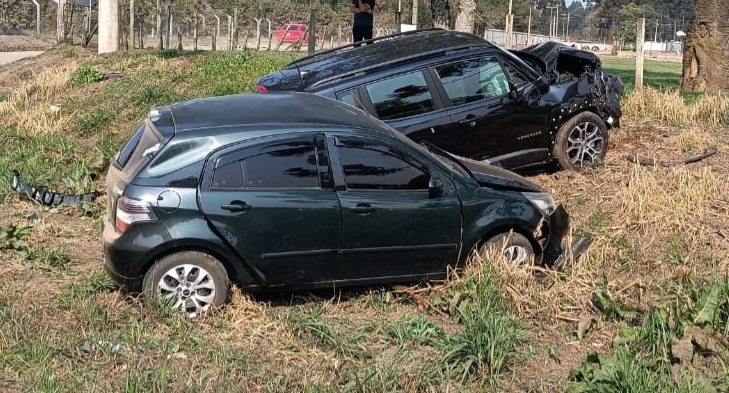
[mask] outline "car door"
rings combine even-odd
[[[213,155],[208,161],[200,194],[200,204],[203,212],[222,238],[251,266],[261,274],[269,285],[335,280],[337,253],[339,247],[341,219],[338,199],[331,182],[328,159],[323,139],[312,134],[305,136],[285,137],[275,136],[266,138],[251,146],[229,148]]]
[[[336,187],[342,211],[342,238],[340,254],[340,279],[354,279],[420,275],[445,272],[447,264],[456,261],[461,232],[461,210],[460,201],[454,187],[447,177],[422,164],[416,157],[390,143],[362,137],[339,136],[331,140],[335,146],[337,163],[332,158],[332,167],[341,170],[338,182],[344,182],[344,187]],[[429,189],[431,180],[442,183],[441,194],[432,194]]]
[[[548,131],[544,129],[546,125],[546,114],[538,106],[538,91],[533,83],[528,82],[514,67],[495,55],[467,59],[435,67],[434,70],[452,107],[449,111],[451,125],[443,131],[443,138],[450,137],[462,145],[461,155],[477,160],[492,159],[506,155],[510,157],[508,167],[518,166],[525,162],[539,161],[547,156]]]
[[[444,127],[448,127],[450,120],[448,109],[443,106],[442,97],[433,88],[432,76],[422,71],[418,70],[375,81],[368,83],[356,90],[346,91],[338,94],[339,99],[345,102],[359,101],[359,105],[395,129],[417,142],[428,139],[432,134],[437,133]]]

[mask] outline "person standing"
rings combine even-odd
[[[353,41],[356,43],[363,40],[368,40],[372,38],[373,34],[373,12],[375,5],[375,0],[352,0],[350,7],[350,11],[354,14],[353,21],[353,29],[352,27]]]

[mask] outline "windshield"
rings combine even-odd
[[[454,172],[462,176],[462,177],[473,178],[471,171],[461,162],[457,158],[427,141],[423,141],[420,145],[424,150]]]

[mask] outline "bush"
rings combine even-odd
[[[91,83],[100,81],[104,79],[104,75],[103,73],[88,65],[83,65],[74,71],[71,76],[72,83],[77,86],[83,86]]]

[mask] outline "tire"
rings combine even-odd
[[[601,49],[597,46],[593,46],[592,49],[592,51],[596,52],[600,50]]]
[[[510,264],[514,264],[520,266],[526,266],[531,264],[536,258],[532,244],[526,236],[516,232],[505,232],[492,237],[482,244],[479,249],[479,256],[486,259],[495,252],[500,254],[503,250],[503,262]]]
[[[607,152],[609,139],[607,127],[601,118],[592,112],[581,112],[562,125],[557,132],[552,155],[556,158],[563,169],[578,171],[589,168],[593,168],[601,164]]]
[[[230,286],[227,273],[221,262],[207,254],[195,251],[186,251],[169,255],[157,261],[146,273],[143,280],[143,294],[148,303],[185,312],[192,316],[202,314],[213,308],[221,307],[227,300]]]

